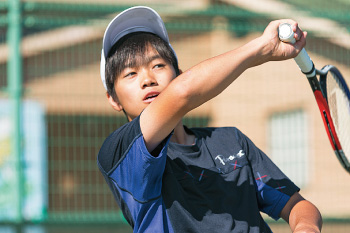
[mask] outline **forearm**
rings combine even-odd
[[[180,86],[187,89],[186,92],[188,100],[186,107],[190,110],[199,106],[222,92],[226,88],[246,70],[252,67],[262,63],[265,58],[263,52],[263,44],[261,40],[256,39],[241,47],[204,61],[185,72],[177,81]]]
[[[182,78],[175,80],[179,82],[181,88],[186,87],[185,97],[188,97],[188,102],[185,106],[189,108],[187,111],[191,110],[219,94],[233,82],[238,77],[246,70],[251,67],[259,65],[269,61],[276,61],[289,59],[296,56],[306,43],[305,37],[307,35],[300,30],[295,22],[288,20],[279,20],[270,23],[262,35],[239,48],[207,60],[190,69],[183,74]],[[281,42],[278,37],[277,28],[281,22],[288,22],[295,27],[295,38],[297,38],[297,42],[293,45]]]
[[[297,203],[292,209],[289,216],[289,224],[291,228],[293,233],[300,232],[321,232],[322,224],[322,219],[321,215],[319,211],[313,204],[306,200],[302,200]]]

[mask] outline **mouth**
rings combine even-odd
[[[160,93],[158,92],[152,92],[148,93],[144,98],[143,101],[147,103],[149,103],[153,101]]]

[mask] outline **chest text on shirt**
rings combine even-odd
[[[245,154],[243,150],[241,150],[235,155],[230,155],[230,156],[226,158],[222,155],[217,155],[215,158],[215,160],[219,160],[222,165],[226,165],[226,163],[232,161],[237,158],[239,158],[245,155]]]

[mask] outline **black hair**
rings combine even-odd
[[[170,45],[158,36],[152,33],[144,32],[135,32],[127,35],[122,38],[115,44],[113,46],[108,53],[106,61],[105,75],[106,79],[107,92],[112,98],[116,100],[117,95],[115,91],[114,85],[116,77],[127,67],[141,65],[144,61],[145,56],[144,55],[150,47],[156,50],[161,57],[174,67],[176,76],[180,75],[177,59],[175,54]]]

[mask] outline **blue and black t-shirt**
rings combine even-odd
[[[140,128],[139,118],[135,118],[132,122],[127,123],[109,136],[105,141],[98,155],[98,165],[126,219],[136,232],[180,232],[217,233],[240,232],[271,232],[261,215],[260,210],[276,220],[289,198],[300,189],[284,175],[263,152],[258,149],[249,139],[236,128],[231,127],[223,128],[197,128],[185,129],[196,136],[196,144],[189,146],[169,142],[171,135],[161,143],[158,157],[153,157],[146,148]]]

